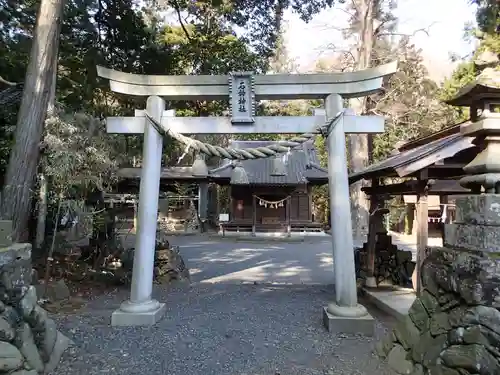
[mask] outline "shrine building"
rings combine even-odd
[[[230,198],[229,211],[225,217],[220,223],[223,234],[230,232],[267,233],[301,233],[323,232],[321,223],[315,219],[312,198],[312,186],[328,184],[328,177],[327,170],[319,166],[319,161],[312,141],[308,141],[302,146],[273,158],[237,161],[223,160],[220,167],[213,169],[209,172],[213,177],[213,181],[220,185],[228,185],[230,190]],[[277,142],[271,141],[231,141],[230,148],[253,148],[266,146]]]

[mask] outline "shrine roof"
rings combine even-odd
[[[250,185],[295,185],[313,182],[327,182],[328,176],[327,170],[319,166],[319,160],[312,141],[308,141],[300,148],[292,149],[285,164],[286,171],[286,175],[282,176],[275,176],[271,175],[273,168],[273,159],[269,158],[252,160],[246,160],[242,161],[242,165],[247,174]],[[230,142],[230,147],[237,148],[250,148],[261,147],[276,143],[275,141],[238,141],[234,140]],[[222,161],[222,166],[217,169],[217,174],[219,178],[231,178],[232,170],[232,162],[226,159]]]
[[[369,186],[361,188],[363,192],[368,195],[377,195],[381,194],[398,195],[416,195],[421,187],[421,183],[416,180],[403,181],[404,182],[385,185],[381,185],[374,187]],[[428,195],[444,196],[466,194],[470,193],[470,190],[462,187],[457,180],[441,180],[437,179],[432,181],[429,185],[428,191]]]
[[[194,176],[192,172],[192,167],[188,166],[189,167],[165,167],[161,168],[161,174],[159,178],[169,180],[197,180],[204,179],[204,177]],[[122,168],[118,170],[117,175],[122,178],[127,179],[139,179],[141,174],[141,167],[130,167],[128,168]]]
[[[460,132],[461,127],[467,125],[471,122],[467,120],[460,123],[449,126],[436,132],[408,140],[401,144],[397,149],[400,152],[406,151],[428,143],[435,140],[444,138],[452,134],[456,134]]]
[[[361,171],[350,174],[349,179],[350,184],[360,180],[381,177],[402,177],[409,176],[434,164],[443,160],[454,156],[464,150],[475,147],[473,143],[473,137],[465,137],[461,134],[456,132],[441,138],[439,138],[418,146],[395,154],[386,159],[371,165]],[[445,168],[446,164],[441,167]]]

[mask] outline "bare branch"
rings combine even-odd
[[[180,24],[188,40],[191,41],[191,37],[189,34],[187,29],[186,28],[182,19],[180,8],[179,4],[178,4],[177,0],[173,0],[172,2],[175,10],[177,14],[178,21]]]
[[[7,84],[5,85],[12,86],[17,86],[18,84],[18,83],[10,81],[9,81],[5,79],[1,76],[0,77],[0,83]]]
[[[356,15],[348,11],[342,7],[338,7],[334,9],[337,9],[345,13],[352,18],[356,17],[354,16]]]
[[[354,9],[358,12],[360,12],[360,7],[358,3],[357,4],[357,0],[351,0],[351,4]]]
[[[429,33],[430,28],[437,22],[432,22],[428,27],[422,28],[416,30],[412,33],[411,34],[401,33],[381,33],[376,36],[397,36],[410,37],[414,37],[417,33],[422,32],[426,34],[428,36],[430,36],[430,31]]]

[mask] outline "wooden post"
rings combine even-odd
[[[440,207],[442,211],[441,212],[441,218],[443,219],[440,224],[440,232],[442,240],[443,245],[444,243],[444,236],[445,238],[444,231],[445,225],[448,221],[449,212],[448,209],[448,197],[446,194],[445,196],[441,195],[440,198]]]
[[[233,203],[232,188],[230,185],[228,189],[229,201],[229,205],[228,210],[230,217],[230,221],[232,221],[234,217],[233,207]]]
[[[311,222],[313,221],[312,212],[312,190],[310,186],[307,186],[308,204],[309,215],[308,216],[309,221]]]
[[[291,236],[291,196],[289,196],[286,201],[286,208],[287,226],[287,232],[288,236]]]
[[[413,274],[412,281],[418,297],[420,296],[422,291],[421,278],[421,268],[425,257],[426,249],[428,242],[428,177],[427,170],[423,170],[420,174],[420,187],[418,192],[417,209],[417,243],[416,266]]]
[[[382,217],[378,215],[377,216],[376,211],[379,207],[379,200],[376,194],[372,194],[370,198],[370,205],[369,226],[367,247],[366,282],[366,287],[377,287],[377,282],[375,279],[375,264],[377,235],[376,230],[378,227],[375,221]],[[373,178],[371,184],[372,187],[377,187],[379,184],[379,179]]]
[[[133,232],[136,233],[137,233],[137,205],[138,207],[137,199],[134,199],[133,208],[134,208],[133,219]]]
[[[252,195],[252,236],[255,236],[256,234],[256,224],[257,216],[256,209],[257,211],[256,199],[255,195]]]

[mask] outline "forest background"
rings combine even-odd
[[[467,119],[468,111],[443,104],[461,86],[474,80],[482,69],[477,60],[487,55],[498,63],[500,53],[499,4],[496,0],[472,0],[477,9],[475,25],[464,25],[464,37],[475,42],[474,54],[457,57],[461,62],[451,76],[442,83],[430,79],[420,50],[412,43],[413,34],[398,34],[397,0],[252,0],[248,1],[160,0],[137,1],[133,0],[0,0],[0,174],[3,187],[0,211],[2,218],[14,221],[13,240],[31,240],[35,235],[29,230],[34,208],[44,218],[62,197],[83,198],[96,188],[106,190],[116,182],[116,172],[119,167],[140,163],[142,137],[133,136],[107,135],[102,120],[107,116],[132,115],[135,108],[144,108],[144,100],[112,94],[106,81],[96,77],[96,64],[126,72],[145,74],[226,74],[232,71],[253,71],[257,73],[296,73],[298,68],[289,55],[283,37],[286,30],[284,11],[292,10],[305,22],[327,7],[338,6],[349,15],[349,25],[341,30],[348,47],[317,61],[315,70],[326,72],[366,69],[397,59],[399,64],[398,72],[385,83],[383,92],[348,104],[358,113],[386,116],[386,132],[377,136],[353,135],[347,137],[350,171],[357,171],[372,162],[388,156],[398,142],[430,133]],[[322,104],[318,101],[259,102],[258,112],[269,115],[306,115]],[[228,102],[168,102],[178,116],[206,116],[226,113]],[[368,219],[359,213],[368,211],[368,204],[358,184],[352,185],[352,195],[355,236],[361,236]],[[176,166],[185,148],[168,138],[164,150],[164,166]],[[327,213],[327,190],[319,188],[314,198],[318,212]],[[323,140],[318,137],[317,146],[322,164],[326,163],[326,153]],[[207,136],[205,140],[214,144],[227,144],[227,137]],[[181,163],[189,165],[194,157],[188,154]],[[274,137],[254,134],[251,139],[270,139]],[[41,204],[32,204],[41,198]]]

